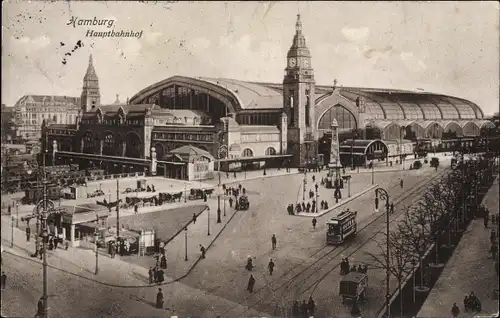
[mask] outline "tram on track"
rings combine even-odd
[[[356,234],[357,230],[357,223],[356,219],[357,213],[356,211],[351,211],[348,209],[342,212],[336,216],[332,218],[326,222],[327,226],[327,244],[332,245],[336,245],[341,244],[349,237]]]

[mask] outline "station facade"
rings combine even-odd
[[[479,136],[482,128],[493,128],[495,124],[485,119],[480,106],[462,98],[424,92],[387,89],[316,85],[311,57],[298,15],[292,44],[286,57],[285,73],[281,83],[262,83],[223,78],[173,76],[144,88],[124,103],[116,102],[111,105],[101,105],[97,74],[91,58],[85,75],[81,98],[81,109],[76,125],[49,124],[44,127],[44,145],[50,151],[55,140],[59,151],[137,158],[149,158],[154,150],[159,161],[172,157],[173,150],[189,145],[209,153],[214,158],[232,159],[236,168],[238,160],[246,161],[252,158],[290,157],[294,166],[302,165],[316,156],[318,147],[318,140],[329,131],[332,120],[337,119],[339,133],[370,127],[380,128],[382,140],[409,140],[422,138],[439,139],[446,132],[452,132],[459,136]]]

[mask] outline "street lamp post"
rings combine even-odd
[[[99,235],[98,231],[99,223],[99,217],[97,213],[96,215],[96,226],[94,235],[95,245],[95,275],[97,275],[99,271],[98,262],[98,243]]]
[[[303,185],[303,201],[305,201],[306,193],[307,176],[306,171],[305,170],[304,172]]]
[[[225,153],[227,152],[227,148],[225,145],[221,145],[218,150],[218,189],[217,197],[218,201],[217,216],[217,223],[221,223],[221,202],[220,198],[221,192],[221,174],[220,176],[221,163],[220,161]],[[222,131],[218,134],[221,135]]]
[[[207,224],[208,232],[207,230],[207,235],[210,235],[210,207],[207,207],[207,217],[208,219]]]
[[[378,188],[375,190],[376,198],[376,207],[378,210],[378,197],[380,196],[381,199],[386,201],[386,299],[385,304],[387,317],[390,317],[390,263],[389,265],[390,257],[390,246],[389,237],[390,233],[389,228],[389,208],[390,210],[389,203],[389,196],[386,190],[382,188]]]
[[[185,182],[184,187],[184,203],[187,203],[187,185]]]
[[[19,222],[18,224],[19,218],[19,202],[16,201],[16,227],[19,228]]]
[[[12,217],[11,230],[11,248],[13,248],[14,244],[14,217]]]
[[[188,252],[187,237],[187,225],[184,230],[185,234],[185,259],[183,260],[188,261]]]
[[[224,211],[223,209],[224,213],[223,211],[224,214],[222,215],[226,216],[226,196],[224,196]]]

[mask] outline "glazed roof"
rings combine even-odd
[[[483,119],[483,113],[477,105],[464,99],[445,95],[418,91],[338,86],[334,92],[355,105],[358,98],[363,99],[368,119],[403,120],[458,120]],[[131,98],[131,103],[141,103],[150,90],[152,96],[164,87],[176,84],[182,86],[184,82],[189,82],[191,87],[198,86],[209,90],[218,89],[217,95],[224,91],[227,98],[235,100],[239,103],[239,109],[279,109],[283,107],[282,84],[274,83],[254,82],[223,78],[173,76],[150,86],[142,90]],[[332,87],[325,85],[315,85],[315,92],[316,103],[327,98],[332,93]]]

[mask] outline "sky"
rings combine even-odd
[[[465,98],[478,104],[487,115],[499,110],[499,6],[498,2],[279,2],[260,1],[230,2],[127,2],[59,1],[39,2],[3,1],[2,6],[2,104],[14,105],[18,99],[27,94],[80,96],[90,53],[99,79],[102,104],[114,103],[117,93],[122,101],[154,83],[174,75],[219,77],[243,80],[281,83],[286,65],[286,54],[292,43],[297,12],[300,12],[306,43],[310,50],[317,84],[332,85],[334,79],[344,86],[422,90]],[[143,32],[141,38],[94,38],[86,36],[88,30],[100,32],[109,30]],[[106,25],[97,26],[67,25],[73,19],[115,20],[110,28]],[[83,45],[71,53],[78,40]]]

